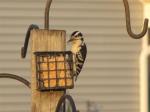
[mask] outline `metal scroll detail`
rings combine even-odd
[[[65,101],[68,100],[70,104],[72,112],[77,112],[75,104],[73,98],[69,95],[64,94],[60,99],[58,103],[56,108],[56,112],[62,112],[61,110],[62,103],[63,104],[65,105]],[[65,112],[65,108],[64,110],[63,108],[64,111],[62,111]]]
[[[21,82],[29,88],[31,88],[31,86],[30,82],[23,78],[19,76],[13,74],[5,73],[0,73],[0,78],[9,78],[17,80]]]
[[[147,32],[148,28],[148,19],[145,19],[144,22],[144,26],[142,32],[138,34],[133,33],[131,29],[130,16],[129,5],[127,0],[123,0],[124,5],[125,9],[126,21],[126,25],[127,31],[130,36],[135,39],[139,39],[143,37]]]

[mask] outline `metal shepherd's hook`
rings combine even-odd
[[[136,34],[132,32],[131,28],[130,17],[129,5],[127,0],[123,0],[125,9],[126,21],[126,25],[127,31],[130,36],[135,39],[139,39],[143,37],[147,32],[148,28],[148,19],[145,19],[144,22],[144,26],[142,32],[140,34]]]
[[[0,78],[8,78],[17,80],[21,82],[29,88],[31,88],[31,85],[29,81],[19,76],[13,74],[5,73],[0,73]]]
[[[49,17],[50,5],[51,7],[52,0],[47,0],[45,11],[45,22],[44,20],[45,24],[44,22],[45,26],[44,25],[45,29],[49,29]]]
[[[31,24],[28,29],[26,35],[24,45],[21,49],[21,57],[24,58],[26,57],[28,45],[31,32],[31,30],[35,29],[39,29],[38,25],[32,24]],[[45,15],[44,24],[45,29],[47,29],[48,31],[49,27],[49,14],[50,8],[52,1],[53,0],[47,0],[45,11]]]

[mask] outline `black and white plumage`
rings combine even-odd
[[[76,31],[72,33],[71,36],[70,40],[67,42],[71,42],[71,50],[74,55],[73,56],[74,64],[74,68],[73,66],[74,72],[75,80],[77,80],[77,78],[80,73],[82,69],[86,58],[87,52],[87,48],[85,42],[84,44],[84,39],[82,33],[78,31]]]

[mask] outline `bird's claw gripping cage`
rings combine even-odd
[[[54,52],[37,52],[33,53],[35,54],[36,72],[36,77],[37,89],[41,91],[58,90],[72,89],[74,87],[73,70],[73,55],[71,51],[66,51],[58,52],[52,51]]]

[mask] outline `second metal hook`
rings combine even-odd
[[[29,41],[31,30],[35,29],[39,29],[40,28],[36,25],[32,25],[34,24],[30,25],[27,31],[25,40],[24,45],[21,49],[21,57],[24,58],[26,57],[27,49]],[[47,0],[45,11],[45,18],[44,22],[45,22],[44,24],[45,26],[44,25],[45,29],[49,29],[49,14],[50,8],[52,1],[53,0]]]
[[[126,26],[128,34],[133,38],[136,39],[142,38],[147,32],[148,28],[148,19],[146,19],[144,20],[144,24],[142,32],[138,34],[133,33],[131,29],[130,16],[129,5],[127,0],[123,0],[125,9],[126,21]]]

